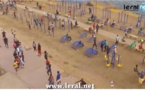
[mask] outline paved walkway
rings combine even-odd
[[[0,87],[3,88],[14,88],[12,89],[19,88],[27,88],[40,89],[44,89],[47,87],[44,85],[48,84],[48,76],[46,72],[46,66],[44,56],[43,54],[41,57],[37,56],[36,52],[35,52],[32,50],[26,51],[24,48],[25,45],[22,41],[22,47],[24,52],[25,64],[24,69],[19,69],[17,75],[14,69],[13,64],[14,59],[13,54],[14,50],[13,45],[13,37],[11,33],[7,33],[6,35],[9,41],[9,48],[5,48],[2,37],[2,33],[1,35],[0,33],[0,40],[3,42],[0,42],[0,45],[3,47],[0,47],[0,66],[4,69],[6,70],[6,74],[2,75],[0,78]],[[55,80],[56,78],[56,76],[58,69],[62,75],[62,84],[64,84],[66,82],[70,84],[76,83],[77,79],[69,75],[67,76],[63,75],[65,74],[63,70],[52,62],[50,58],[50,60],[52,67],[52,72]],[[1,29],[0,32],[1,33]]]
[[[116,34],[106,31],[100,29],[99,32],[99,34],[107,37],[114,40],[115,43],[116,35]],[[78,22],[79,26],[82,28],[89,28],[91,25],[86,24],[79,21]],[[43,14],[44,11],[39,10],[29,7],[29,10],[32,11],[37,12],[35,13]],[[127,38],[126,41],[129,46],[134,40],[130,39]],[[25,7],[26,6],[17,4],[17,7],[24,9]],[[65,19],[67,22],[67,18],[62,16],[58,16],[58,18],[63,19]],[[119,36],[120,40],[124,37],[123,36]],[[71,18],[71,20],[74,24],[75,20],[72,20]],[[136,43],[137,46],[141,44],[137,43]],[[145,48],[145,45],[143,45],[143,48]],[[55,16],[53,15],[52,15],[53,17]]]

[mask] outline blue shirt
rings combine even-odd
[[[59,73],[58,72],[56,80],[59,80],[61,78],[61,74]]]
[[[104,46],[108,46],[108,42],[106,40],[104,44],[106,45]]]

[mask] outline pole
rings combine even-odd
[[[118,14],[118,24],[120,21],[120,11]]]
[[[124,19],[123,23],[125,24],[126,14],[125,12],[124,14]]]

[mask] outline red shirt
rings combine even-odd
[[[142,49],[143,48],[142,45],[139,45],[139,49]]]
[[[50,61],[48,60],[46,60],[46,65],[49,65],[50,63]]]
[[[95,28],[96,24],[95,26],[95,22],[93,25],[93,28]]]
[[[71,16],[72,11],[70,10],[69,12]]]
[[[41,22],[43,22],[43,16],[41,19]]]

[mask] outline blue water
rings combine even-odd
[[[123,9],[123,5],[135,5],[143,3],[145,3],[145,0],[93,0],[96,1],[106,3],[110,4],[108,3],[114,4],[117,8],[122,9]],[[91,0],[57,0],[60,1],[66,1],[78,3],[85,2],[93,1]],[[141,15],[145,18],[145,12],[139,11],[131,11],[134,13]]]

